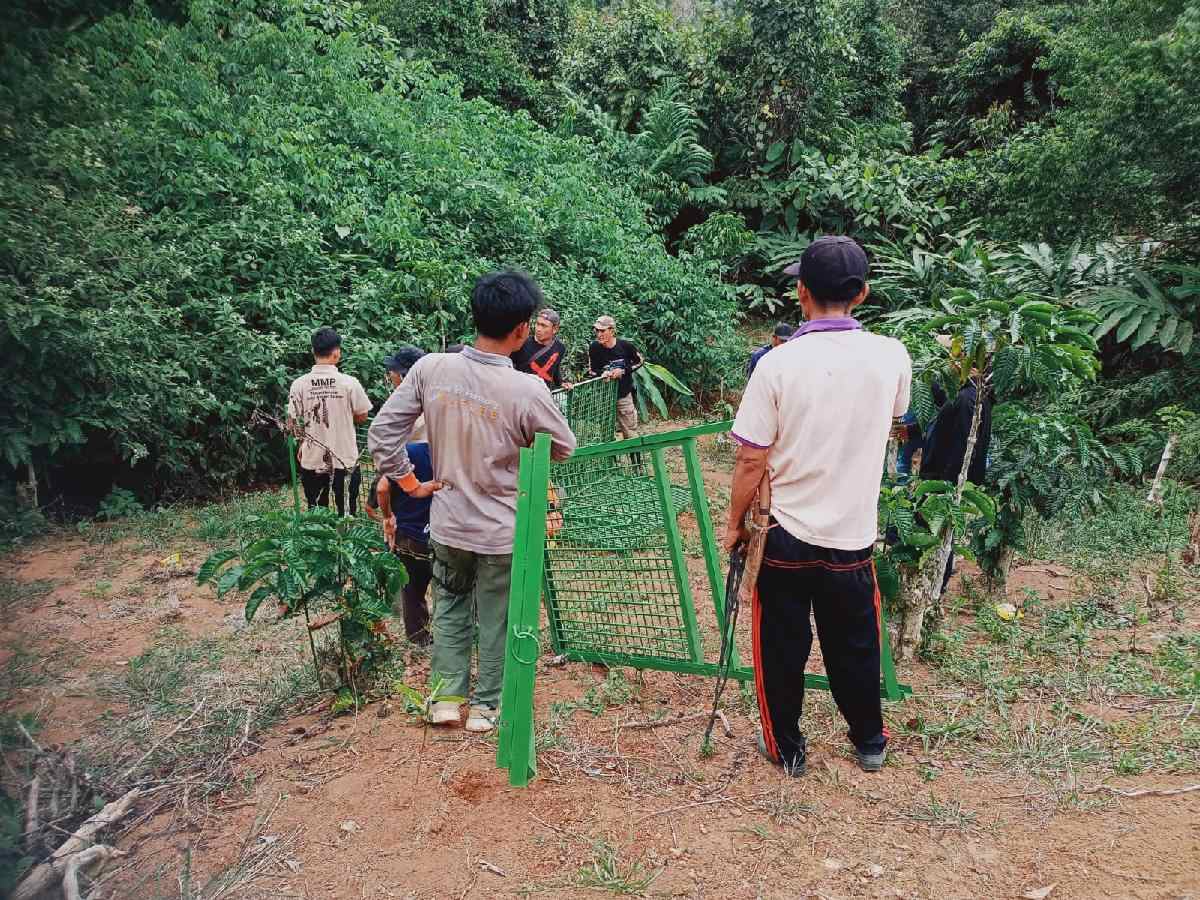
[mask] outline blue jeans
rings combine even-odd
[[[917,450],[923,447],[922,435],[917,436],[909,439],[900,444],[897,455],[896,468],[899,483],[905,483],[912,475],[912,460]],[[915,414],[910,412],[901,417],[900,422],[905,425],[914,425],[917,421]]]

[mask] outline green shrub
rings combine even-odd
[[[307,341],[314,327],[332,323],[345,337],[345,367],[383,400],[382,356],[401,340],[435,349],[470,336],[469,289],[476,275],[502,265],[521,265],[537,277],[564,319],[564,337],[576,359],[586,350],[586,326],[600,313],[611,313],[648,354],[698,388],[707,386],[735,353],[733,301],[699,262],[672,258],[646,223],[645,208],[624,186],[607,181],[591,143],[551,136],[527,116],[461,98],[455,83],[402,56],[403,48],[385,30],[346,12],[346,25],[327,30],[310,23],[303,2],[279,2],[272,20],[216,0],[198,0],[184,25],[167,24],[143,12],[107,18],[39,61],[10,46],[0,60],[0,274],[0,334],[7,349],[0,367],[9,387],[0,403],[0,455],[8,464],[137,466],[180,494],[283,467],[282,450],[245,425],[254,409],[280,410],[291,378],[311,363]]]

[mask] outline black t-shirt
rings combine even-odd
[[[618,398],[627,397],[635,391],[632,373],[634,366],[642,361],[641,355],[632,343],[618,338],[612,348],[604,347],[599,341],[593,341],[589,348],[590,371],[597,376],[615,364],[624,369],[618,384]]]
[[[563,380],[561,366],[566,349],[562,342],[556,338],[547,346],[538,343],[534,336],[530,335],[523,347],[511,355],[514,367],[519,371],[537,375],[552,388],[562,387]]]
[[[924,448],[920,474],[922,478],[956,481],[964,459],[976,402],[976,389],[974,383],[968,383],[959,392],[954,400],[944,403],[929,434]],[[984,402],[972,460],[968,470],[968,480],[977,485],[983,485],[986,474],[986,465],[991,436],[992,400],[989,394]]]

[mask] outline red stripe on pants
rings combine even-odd
[[[756,690],[765,745],[769,756],[778,763],[780,757],[772,726],[772,722],[766,699],[762,670],[760,637],[761,605],[756,584],[753,589],[752,596],[753,615],[752,620],[752,636],[753,662]]]

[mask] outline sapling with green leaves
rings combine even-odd
[[[283,619],[303,614],[314,666],[320,680],[321,671],[312,632],[335,622],[339,629],[340,681],[356,698],[361,679],[389,654],[394,641],[386,625],[391,612],[390,600],[408,580],[403,564],[386,549],[378,528],[366,520],[340,517],[333,511],[318,507],[299,514],[282,510],[248,518],[241,548],[216,551],[207,558],[197,574],[198,584],[214,583],[220,597],[235,589],[248,594],[245,605],[245,619],[250,622],[265,601],[275,601]],[[325,614],[314,621],[312,613]]]
[[[920,407],[927,403],[929,383],[937,377],[951,397],[967,384],[974,383],[976,399],[963,459],[952,496],[951,509],[961,507],[968,486],[967,477],[978,440],[983,407],[992,392],[1006,393],[1020,389],[1053,390],[1081,378],[1093,378],[1097,368],[1095,339],[1083,329],[1095,320],[1087,310],[1069,309],[1012,290],[1012,284],[996,274],[993,262],[982,249],[966,273],[973,286],[949,289],[935,307],[919,307],[890,314],[887,318],[899,333],[948,337],[949,357],[927,357],[928,363],[915,369],[914,404]],[[928,614],[933,611],[933,623],[939,619],[942,580],[954,545],[956,519],[947,515],[936,524],[936,544],[923,551],[916,565],[902,581],[899,591],[901,618],[895,656],[899,659],[913,659],[922,644]],[[932,410],[918,409],[927,420]]]

